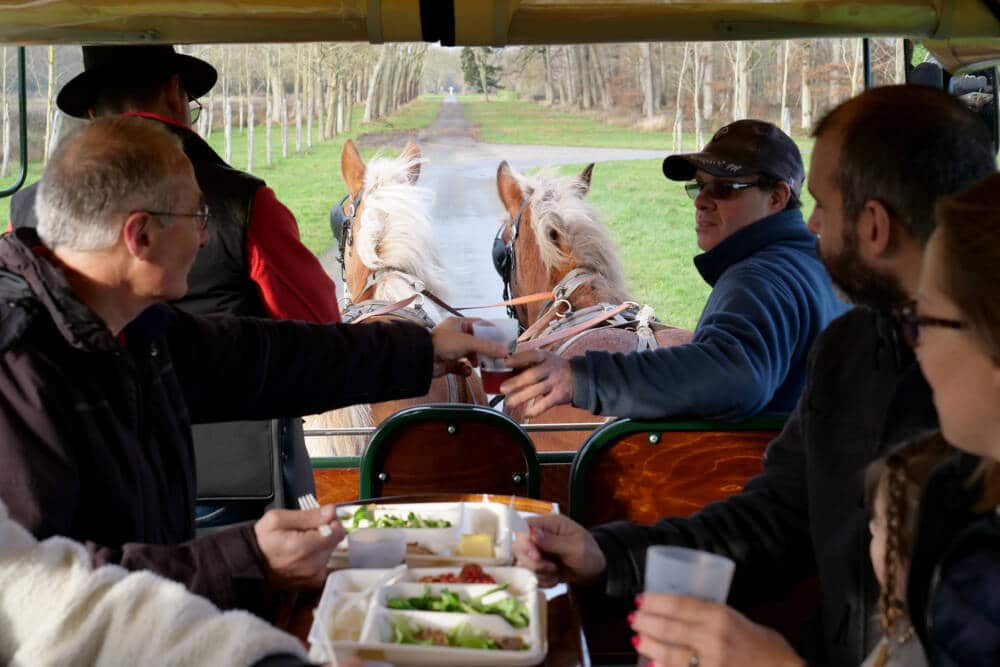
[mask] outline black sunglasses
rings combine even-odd
[[[684,188],[689,197],[693,200],[703,191],[708,196],[714,200],[728,200],[733,198],[741,191],[749,188],[758,187],[763,183],[760,180],[747,183],[717,180],[709,182],[696,181],[684,184]]]
[[[911,301],[895,310],[894,316],[902,336],[910,347],[917,347],[919,340],[920,328],[926,326],[934,326],[958,330],[967,329],[967,323],[959,320],[922,316],[917,313],[915,301]]]

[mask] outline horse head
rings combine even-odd
[[[416,184],[423,160],[417,145],[409,141],[398,158],[375,157],[366,166],[353,142],[349,139],[344,145],[341,158],[342,176],[348,189],[348,195],[331,213],[331,223],[340,246],[346,294],[355,302],[371,299],[397,299],[406,297],[384,291],[399,292],[399,280],[393,280],[391,274],[405,277],[411,288],[417,283],[440,294],[444,287],[444,271],[433,235],[430,213],[434,197],[431,191]],[[383,275],[387,280],[378,280]]]
[[[596,210],[584,199],[589,191],[594,164],[590,164],[576,177],[561,177],[545,170],[531,177],[518,174],[504,161],[499,166],[497,173],[498,192],[507,214],[494,242],[494,266],[510,288],[511,297],[552,290],[576,268],[588,273],[588,290],[594,298],[620,302],[626,300],[623,270],[615,248]],[[522,326],[528,326],[538,318],[543,304],[537,303],[516,306],[515,311]]]

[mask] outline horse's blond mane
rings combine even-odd
[[[421,280],[428,289],[442,296],[446,291],[445,271],[435,241],[430,214],[435,194],[429,189],[409,182],[408,174],[425,161],[419,158],[395,158],[375,157],[366,166],[364,185],[364,196],[356,243],[359,256],[366,266],[376,271],[399,270]],[[406,288],[397,281],[389,279],[381,281],[374,297],[379,299],[396,300],[410,295],[397,293]]]
[[[531,224],[538,246],[542,263],[548,271],[563,264],[567,258],[556,242],[551,239],[549,232],[554,229],[565,240],[579,268],[588,269],[604,279],[605,285],[599,285],[607,294],[607,298],[623,301],[628,299],[622,265],[616,245],[610,237],[596,209],[584,199],[580,178],[560,176],[551,168],[544,168],[529,176],[514,173],[523,194],[529,201],[531,208]]]

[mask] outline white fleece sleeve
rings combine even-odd
[[[0,663],[14,667],[80,664],[100,666],[137,665],[203,665],[244,667],[274,653],[307,657],[299,641],[248,613],[235,610],[223,613],[207,600],[190,593],[183,586],[147,572],[129,572],[117,566],[92,567],[90,556],[80,544],[63,538],[51,538],[39,544],[25,529],[8,517],[6,508],[0,501]]]

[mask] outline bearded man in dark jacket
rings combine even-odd
[[[253,525],[238,525],[193,540],[195,489],[191,423],[288,416],[426,393],[432,374],[468,370],[462,358],[474,351],[503,356],[505,347],[462,333],[463,320],[450,319],[431,332],[412,324],[323,325],[226,316],[195,316],[163,303],[186,294],[188,272],[206,236],[207,209],[180,140],[158,122],[139,118],[99,118],[61,143],[47,165],[37,196],[38,230],[21,229],[0,239],[0,496],[14,518],[40,539],[59,534],[86,543],[98,564],[117,563],[129,569],[148,569],[178,581],[224,608],[241,607],[267,615],[275,591],[319,587],[325,579],[328,556],[344,534],[330,505],[313,511],[272,510]],[[327,536],[318,529],[333,524]]]
[[[650,527],[616,522],[588,532],[564,516],[533,519],[530,539],[520,535],[515,548],[519,563],[540,573],[544,584],[559,578],[578,584],[589,607],[608,611],[611,599],[628,604],[642,591],[646,548],[654,544],[674,544],[724,554],[737,563],[729,602],[740,608],[772,600],[804,577],[819,576],[823,591],[817,622],[800,648],[811,664],[858,665],[879,638],[876,605],[878,587],[870,566],[863,479],[865,466],[893,446],[937,425],[929,390],[910,349],[899,339],[891,311],[911,298],[917,284],[923,247],[933,229],[935,200],[966,187],[995,170],[995,158],[987,128],[959,102],[938,90],[916,86],[892,86],[869,90],[837,107],[818,124],[808,183],[817,204],[808,226],[820,236],[819,250],[832,278],[858,306],[832,322],[813,345],[805,389],[784,430],[766,451],[764,473],[749,481],[741,493],[706,507],[689,518],[667,518]],[[731,607],[680,596],[645,594],[638,611],[630,618],[638,650],[659,665],[792,665],[804,662],[775,631],[754,624]]]

